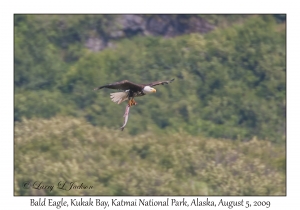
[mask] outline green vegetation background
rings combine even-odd
[[[198,34],[190,34],[166,39],[161,37],[139,36],[113,41],[113,46],[99,52],[92,52],[85,47],[85,41],[88,37],[108,33],[112,26],[108,24],[115,16],[111,15],[15,15],[14,95],[15,147],[15,195],[31,195],[35,194],[58,195],[285,195],[286,67],[286,37],[285,24],[281,16],[267,15],[204,15],[200,16],[216,26],[215,30],[204,35]],[[94,87],[116,81],[127,79],[137,83],[141,83],[176,78],[174,82],[167,86],[157,86],[157,93],[147,97],[137,98],[138,105],[131,109],[129,121],[123,133],[117,129],[122,125],[125,105],[117,105],[111,102],[109,96],[110,90],[93,91]],[[72,190],[67,192],[55,189],[51,192],[46,190],[24,189],[22,186],[25,181],[40,181],[54,185],[63,180],[93,185],[95,190]]]

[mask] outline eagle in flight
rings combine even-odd
[[[123,131],[127,123],[129,114],[130,107],[137,104],[134,99],[134,97],[144,96],[144,95],[157,92],[155,91],[157,90],[153,88],[153,86],[162,85],[168,84],[175,80],[173,79],[172,79],[168,81],[160,81],[154,82],[147,84],[136,84],[131,82],[127,80],[125,80],[102,86],[95,88],[94,89],[94,90],[98,90],[104,88],[122,90],[122,92],[118,92],[112,93],[110,95],[111,100],[116,103],[119,104],[123,102],[124,101],[129,100],[125,110],[124,117],[124,123],[121,129]]]
[[[152,87],[159,85],[163,85],[171,83],[175,79],[172,79],[168,81],[160,81],[154,82],[147,84],[136,84],[126,80],[109,84],[95,88],[94,89],[94,90],[98,90],[103,88],[116,89],[124,91],[122,92],[111,93],[110,96],[111,100],[116,103],[119,104],[126,100],[129,100],[128,105],[129,107],[137,104],[134,99],[134,97],[144,96],[144,95],[152,93],[155,93],[156,91],[157,90]]]

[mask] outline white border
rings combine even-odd
[[[84,1],[78,3],[74,1],[14,1],[2,3],[0,24],[1,28],[0,38],[1,44],[1,61],[0,80],[2,101],[1,106],[1,130],[3,133],[1,136],[2,145],[1,158],[1,183],[0,188],[1,202],[0,206],[10,207],[14,207],[30,208],[29,203],[30,197],[13,197],[13,46],[13,14],[16,13],[214,13],[287,13],[287,75],[287,126],[287,161],[287,197],[223,197],[228,200],[238,200],[242,199],[251,200],[270,200],[272,203],[271,209],[279,209],[293,207],[299,208],[298,199],[300,170],[299,169],[299,135],[297,131],[299,130],[299,114],[300,110],[299,95],[299,54],[299,22],[300,18],[298,13],[295,1],[267,1],[255,0],[243,2],[239,0],[231,1],[191,1],[187,0],[183,1],[151,1],[151,4],[140,1],[115,1]],[[210,200],[218,201],[222,197],[209,197]],[[99,197],[100,198],[109,200],[111,197]],[[69,200],[74,197],[63,197]],[[199,197],[204,200],[207,197]],[[161,197],[154,197],[153,198],[158,199]],[[186,199],[191,199],[194,197],[189,197]],[[163,208],[170,209],[173,207]],[[94,199],[98,197],[91,197]]]

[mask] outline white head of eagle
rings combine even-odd
[[[156,91],[157,90],[149,86],[145,86],[143,89],[143,93],[146,94],[151,93],[155,93]]]

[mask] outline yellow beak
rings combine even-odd
[[[156,92],[156,89],[153,89],[152,92]]]

